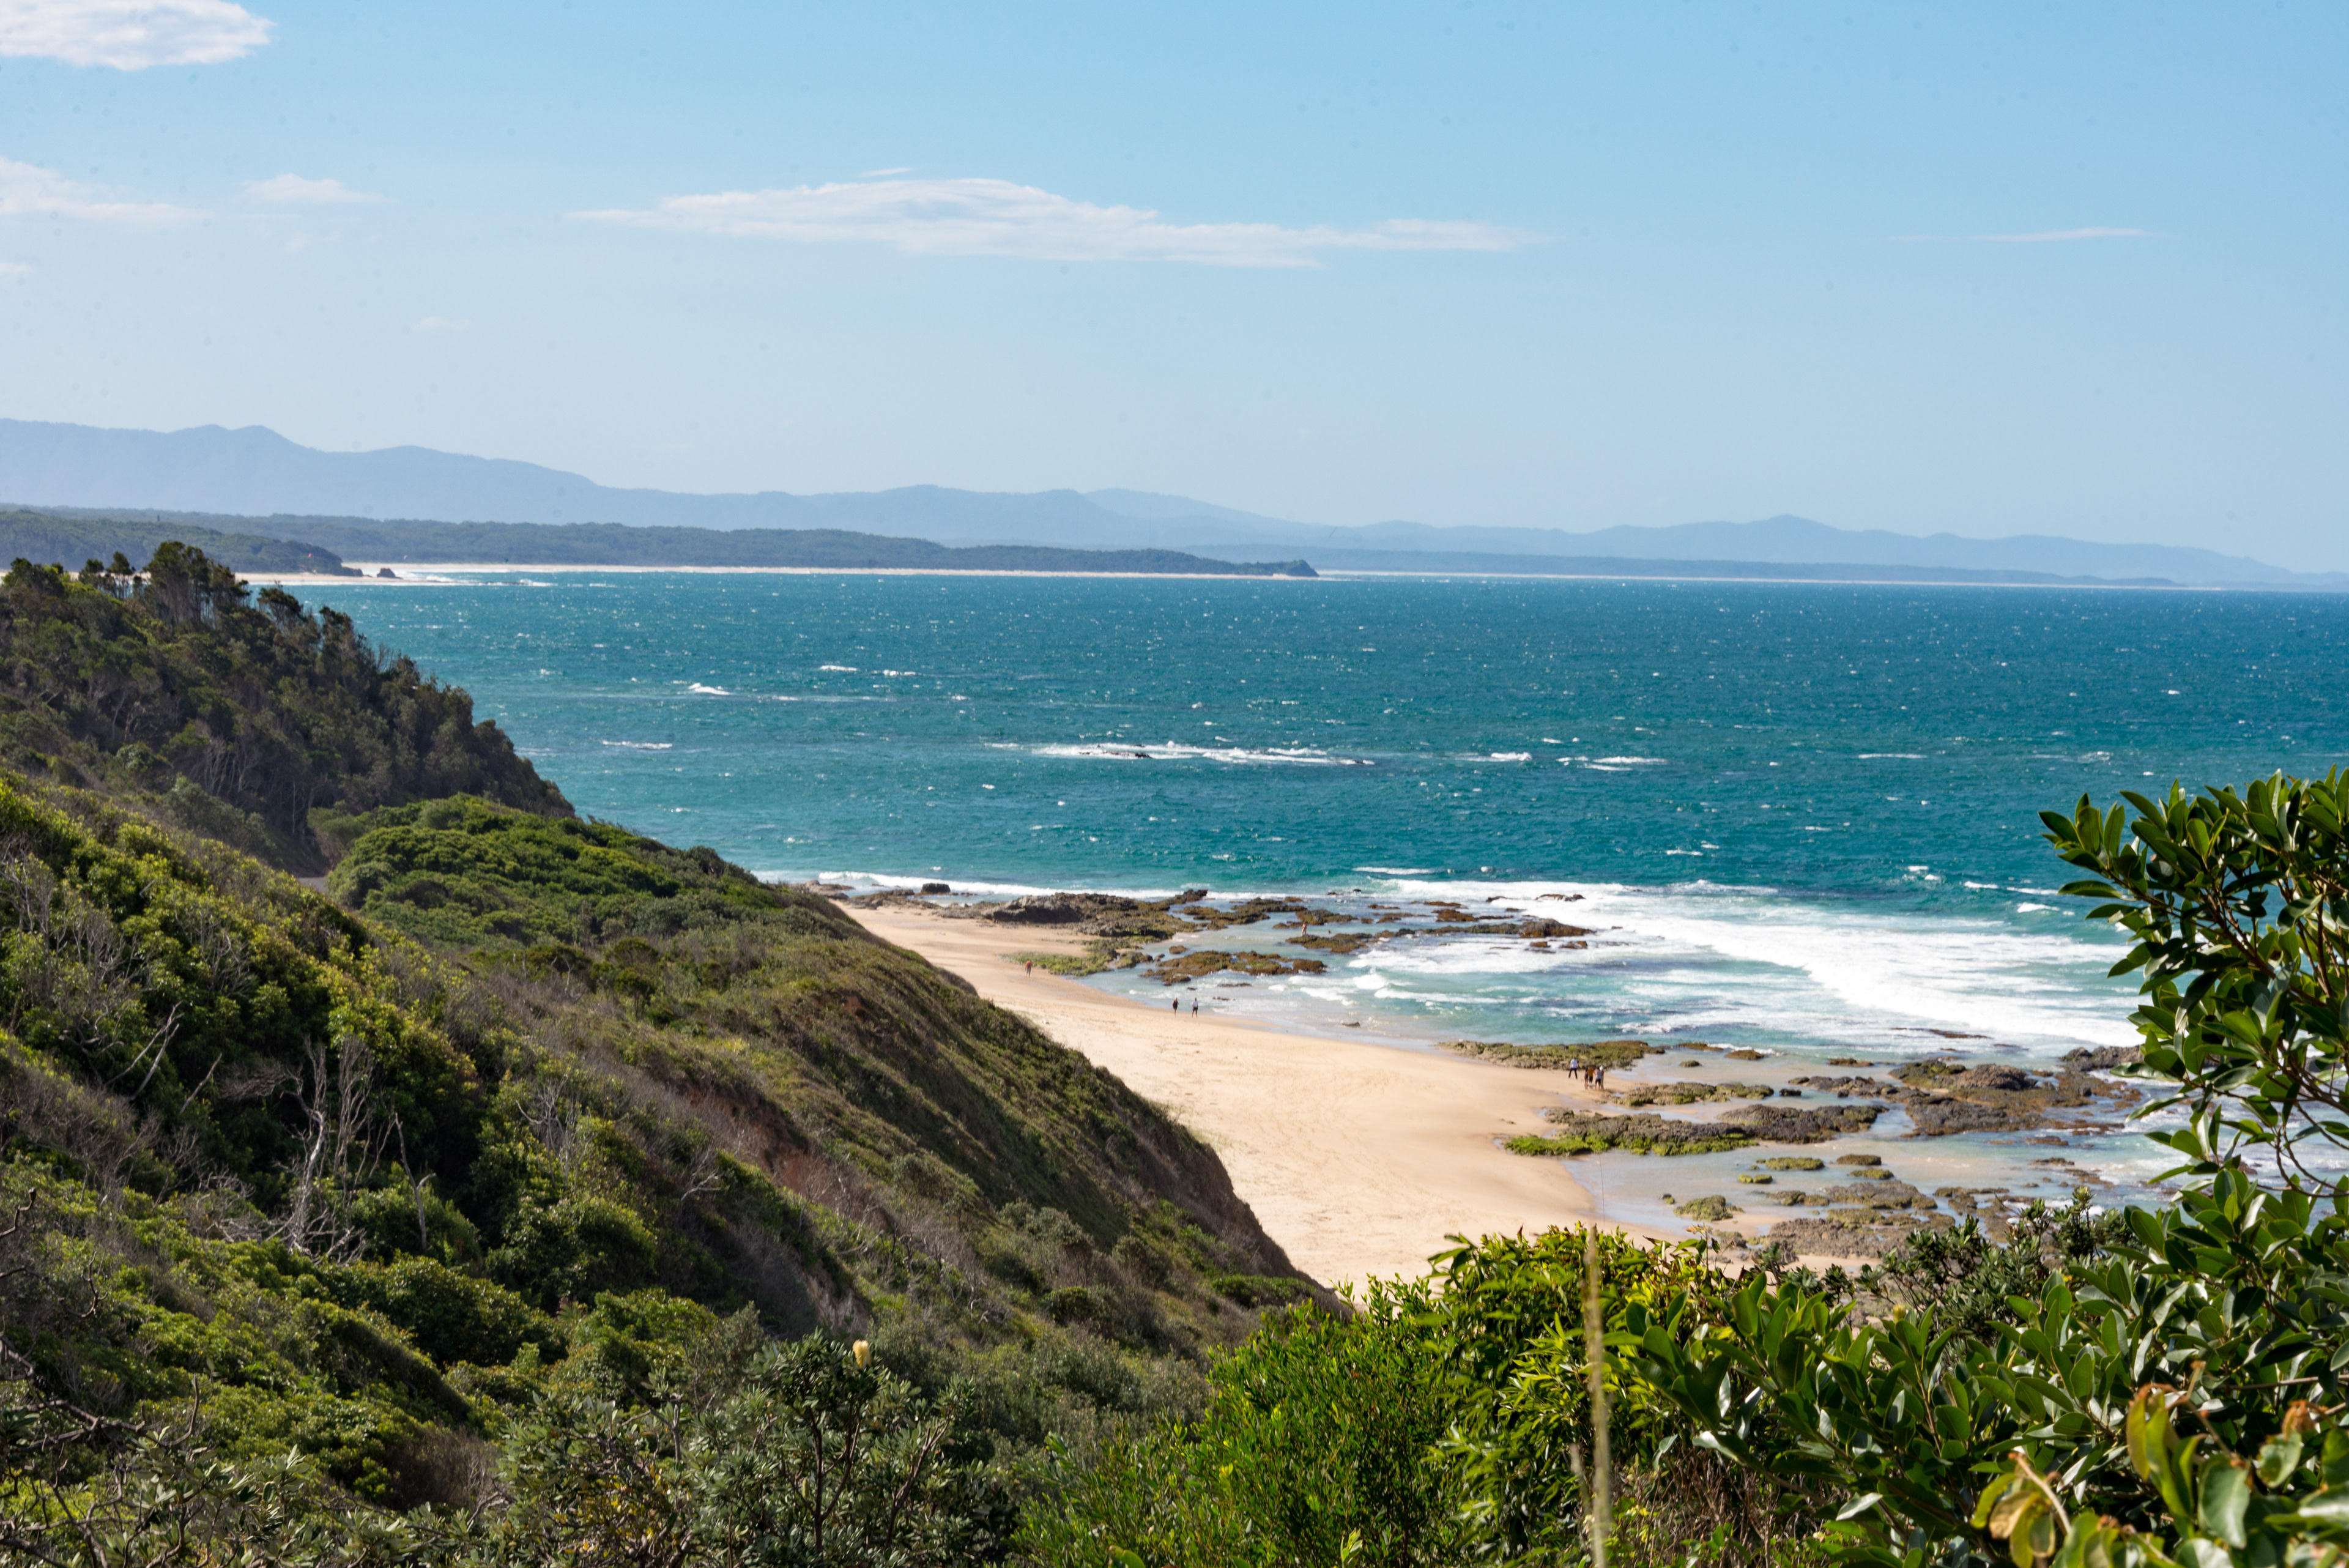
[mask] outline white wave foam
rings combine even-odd
[[[1375,766],[1369,759],[1345,756],[1314,748],[1289,748],[1200,747],[1170,741],[1160,744],[1087,743],[1035,747],[1034,754],[1059,757],[1138,761],[1207,760],[1230,764],[1321,766]]]
[[[1632,755],[1613,755],[1589,759],[1594,766],[1602,764],[1619,766],[1662,765],[1668,763],[1668,759]]]
[[[1530,970],[1576,977],[1570,1001],[1596,1021],[1617,1019],[1626,1002],[1644,997],[1669,1007],[1673,1020],[1714,1019],[1788,1039],[1884,1045],[1892,1024],[1930,1024],[1988,1034],[2037,1054],[2054,1054],[2073,1045],[2136,1044],[2129,992],[2104,976],[2118,948],[2015,923],[2009,918],[1881,911],[1784,898],[1772,888],[1692,882],[1661,887],[1400,879],[1392,897],[1527,907],[1547,892],[1580,892],[1584,898],[1559,917],[1596,930],[1587,950],[1526,954],[1505,966],[1480,943],[1460,940],[1381,944],[1378,963],[1395,974],[1516,991]]]
[[[693,693],[717,695],[733,695],[730,691],[721,687],[708,685],[697,682],[688,685],[688,691]]]
[[[842,672],[852,673],[860,672],[857,667],[854,667],[836,664],[824,664],[818,667],[820,671],[830,672]]]
[[[1498,762],[1522,763],[1531,761],[1531,753],[1520,752],[1508,753],[1495,752],[1488,754],[1487,760]]]
[[[1857,753],[1859,760],[1889,759],[1893,760],[1927,760],[1924,753]]]
[[[608,740],[598,742],[604,746],[623,749],[655,751],[665,751],[672,748],[672,742],[648,742]]]

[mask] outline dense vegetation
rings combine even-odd
[[[165,537],[202,543],[240,570],[340,570],[342,561],[707,567],[899,569],[1309,577],[1317,575],[1307,562],[1237,563],[1164,549],[1089,550],[1036,545],[947,546],[926,540],[830,529],[716,529],[599,524],[554,524],[311,517],[233,518],[203,514],[105,513],[66,509],[37,512],[0,512],[0,549],[53,560],[146,547]],[[300,565],[312,557],[328,565]]]
[[[197,550],[166,542],[140,572],[120,556],[76,575],[19,560],[0,584],[0,762],[143,806],[164,819],[297,869],[319,868],[337,846],[314,831],[313,812],[350,814],[463,791],[543,814],[569,815],[570,807],[492,723],[474,722],[469,695],[423,676],[409,659],[386,657],[357,634],[349,618],[328,609],[311,617],[283,589],[264,588],[256,601],[229,569]]]
[[[0,1561],[111,1563],[353,1561],[959,1563],[999,1559],[1053,1455],[1071,1463],[1130,1426],[1196,1409],[1208,1351],[1244,1336],[1265,1308],[1310,1293],[1236,1197],[1213,1154],[1111,1078],[813,897],[762,886],[706,850],[679,852],[613,828],[460,795],[323,816],[347,851],[334,882],[356,910],[140,808],[150,799],[0,775]],[[21,567],[5,596],[11,640],[60,618],[150,617],[172,578],[160,568],[134,593]],[[215,585],[209,614],[163,637],[183,662],[245,657],[246,611]],[[332,626],[277,609],[270,635],[316,644]]]
[[[332,551],[270,531],[202,526],[155,514],[36,510],[0,506],[0,557],[61,563],[89,559],[109,560],[119,554],[133,561],[144,561],[162,544],[175,542],[202,552],[236,571],[358,576]],[[217,524],[264,523],[261,520],[212,518]]]

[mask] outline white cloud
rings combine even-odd
[[[67,179],[54,171],[0,158],[0,216],[46,215],[150,223],[176,222],[202,215],[194,211],[165,203],[103,201],[97,191]]]
[[[0,262],[0,276],[19,276],[28,275],[34,270],[30,265],[12,262]]]
[[[276,203],[306,204],[341,204],[378,202],[385,199],[379,195],[350,190],[335,178],[309,179],[289,172],[265,180],[248,182],[243,189],[254,200]]]
[[[0,56],[47,57],[78,66],[102,66],[129,71],[161,65],[214,64],[235,59],[267,42],[273,24],[226,0],[0,0]]]
[[[448,332],[470,330],[473,323],[469,319],[450,318],[437,316],[427,316],[413,323],[410,329],[416,332]]]
[[[913,166],[899,166],[859,171],[857,179],[872,179],[905,174],[913,171]]]
[[[653,209],[583,212],[573,216],[627,226],[803,242],[881,242],[912,254],[998,256],[1061,261],[1158,260],[1245,267],[1290,267],[1320,265],[1320,253],[1337,250],[1418,251],[1507,251],[1536,242],[1537,235],[1477,223],[1392,220],[1357,230],[1242,223],[1176,225],[1152,210],[1084,202],[1005,181],[975,178],[881,181],[663,198]]]

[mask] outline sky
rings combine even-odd
[[[668,5],[0,0],[0,416],[152,429],[257,424],[329,450],[410,444],[547,463],[609,483],[696,491],[1135,487],[1312,522],[1603,527],[1796,514],[1844,527],[2205,545],[2308,569],[2348,569],[2349,8],[2337,4],[1573,5]]]

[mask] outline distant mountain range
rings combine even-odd
[[[301,522],[330,519],[390,538],[406,520],[538,524],[616,523],[641,528],[831,530],[906,536],[955,545],[1031,545],[1094,550],[1175,550],[1221,559],[1299,552],[1325,570],[1723,576],[1988,581],[2097,580],[2336,590],[2349,588],[2349,573],[2298,574],[2250,558],[2185,546],[2099,544],[2044,535],[1989,539],[1844,530],[1795,516],[1579,532],[1527,527],[1436,526],[1402,521],[1330,527],[1271,518],[1183,497],[1125,490],[989,493],[921,485],[876,493],[700,494],[609,487],[542,465],[401,447],[365,452],[329,452],[302,446],[262,427],[203,427],[166,433],[0,419],[0,504],[225,514],[248,531],[303,539]]]

